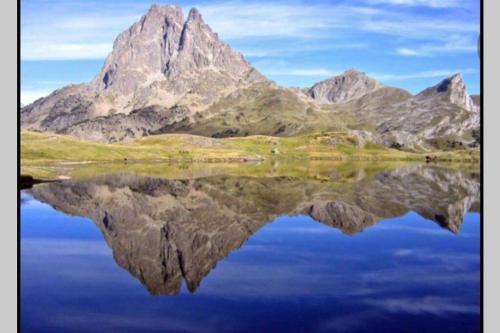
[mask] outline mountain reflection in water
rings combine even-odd
[[[368,176],[361,169],[353,172],[348,181],[332,172],[329,179],[282,177],[251,177],[215,176],[206,178],[175,180],[130,174],[113,174],[86,179],[40,184],[27,191],[35,198],[66,214],[88,217],[96,223],[113,253],[114,260],[142,283],[152,295],[174,295],[180,293],[183,279],[191,292],[195,292],[202,281],[221,260],[240,247],[262,227],[283,215],[307,215],[319,223],[340,230],[347,235],[354,235],[384,219],[401,216],[409,212],[414,212],[427,219],[432,220],[452,233],[459,233],[466,211],[479,211],[480,175],[470,172],[422,166],[410,166],[381,172]]]

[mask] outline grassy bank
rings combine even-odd
[[[371,143],[360,143],[356,137],[344,132],[332,132],[292,137],[278,137],[258,136],[218,139],[182,134],[171,134],[147,137],[130,142],[115,144],[106,144],[79,140],[68,136],[22,131],[21,136],[21,161],[22,173],[48,178],[53,177],[55,165],[64,174],[64,168],[72,169],[74,164],[97,164],[117,162],[138,163],[174,163],[180,165],[201,162],[221,163],[253,161],[301,161],[310,160],[361,161],[406,161],[425,162],[426,154],[405,152]],[[464,151],[438,152],[431,154],[437,157],[436,161],[461,162],[470,163],[479,161],[479,151]]]
[[[425,160],[425,154],[405,152],[371,143],[361,144],[356,137],[343,132],[333,132],[292,137],[278,137],[258,136],[218,139],[182,134],[171,134],[146,137],[127,143],[107,144],[85,141],[66,136],[52,134],[21,131],[21,161],[23,165],[36,164],[40,163],[122,161],[126,159],[130,161],[161,161],[184,162],[224,162],[254,160],[281,159],[331,159],[336,160],[355,159],[378,160]],[[448,158],[456,160],[477,160],[479,156],[478,151],[462,151],[432,153],[440,158]]]

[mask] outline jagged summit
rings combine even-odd
[[[134,23],[130,28],[118,35],[114,42],[112,51],[108,56],[102,69],[92,83],[97,91],[110,90],[119,90],[121,94],[129,95],[139,86],[155,76],[159,79],[165,79],[160,74],[165,71],[166,62],[177,53],[177,48],[183,26],[183,16],[181,8],[176,6],[167,6],[153,5],[145,16],[141,18],[139,22]]]
[[[344,71],[341,75],[348,76],[346,75],[361,76],[366,76],[366,73],[359,70],[353,67],[351,67]]]
[[[450,89],[457,88],[465,90],[465,84],[462,76],[461,73],[457,73],[445,79],[439,84],[438,83],[437,90],[439,92],[444,92],[449,90]]]
[[[240,53],[233,51],[229,46],[222,42],[205,22],[196,8],[191,9],[186,20],[184,20],[182,10],[179,6],[169,6],[153,5],[148,12],[141,20],[119,35],[114,44],[113,50],[108,57],[104,66],[93,82],[98,91],[109,90],[115,90],[124,95],[135,93],[139,89],[157,81],[165,81],[182,76],[185,80],[182,85],[175,85],[176,92],[185,93],[189,85],[189,79],[194,80],[193,76],[201,71],[211,71],[235,82],[242,81],[250,82],[255,79],[264,79],[251,74],[255,71]]]
[[[188,20],[194,21],[198,20],[199,21],[203,21],[202,17],[197,8],[194,7],[190,9],[188,16]]]
[[[436,85],[432,87],[426,89],[417,95],[417,98],[443,98],[449,102],[462,108],[468,111],[474,112],[478,112],[478,108],[468,93],[463,77],[461,73],[457,73],[443,80]]]
[[[321,102],[328,102],[341,103],[350,101],[350,100],[364,96],[364,95],[382,87],[382,85],[377,81],[369,77],[364,73],[353,68],[347,70],[342,74],[317,83],[314,86],[310,88],[308,92],[311,97]]]

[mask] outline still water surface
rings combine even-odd
[[[21,220],[21,319],[23,332],[453,332],[480,332],[480,243],[479,176],[472,172],[417,166],[367,173],[362,170],[349,170],[347,177],[334,170],[326,177],[242,177],[222,175],[195,179],[168,179],[124,173],[37,185],[22,192]]]

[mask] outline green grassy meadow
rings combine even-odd
[[[158,171],[158,165],[172,164],[179,170],[189,169],[191,164],[210,163],[212,167],[206,166],[200,169],[214,170],[217,165],[224,165],[224,169],[246,170],[240,166],[241,162],[253,162],[262,165],[307,165],[306,161],[336,161],[343,164],[351,162],[361,163],[386,162],[395,163],[406,162],[425,162],[426,153],[416,153],[406,152],[371,143],[360,143],[356,137],[345,132],[329,132],[291,137],[252,136],[218,139],[185,134],[169,134],[146,137],[129,142],[108,144],[79,140],[72,137],[53,134],[21,131],[21,174],[28,174],[40,179],[51,179],[61,175],[77,172],[84,174],[96,173],[99,169],[120,171],[125,163],[131,168],[145,169],[149,168]],[[477,163],[479,159],[479,150],[455,150],[455,151],[431,153],[438,158],[436,162],[463,163]],[[267,173],[270,168],[264,167]]]

